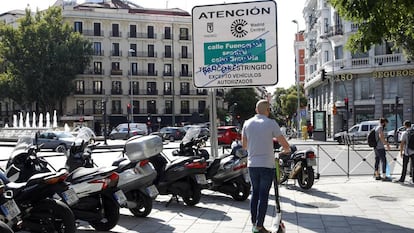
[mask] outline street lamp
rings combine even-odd
[[[300,128],[299,124],[300,120],[300,83],[299,76],[297,71],[299,70],[299,64],[297,60],[298,57],[296,53],[297,52],[296,45],[295,48],[295,65],[296,69],[295,69],[297,93],[297,113],[296,111],[297,117],[296,115],[297,123],[297,137],[300,138]],[[295,46],[297,42],[298,44],[299,38],[299,24],[297,20],[293,20],[291,21],[297,25],[297,29],[295,37]]]
[[[134,123],[133,105],[133,97],[134,91],[132,79],[132,72],[129,78],[130,78],[130,105],[131,119],[131,123]],[[131,48],[127,51],[131,54],[134,53],[134,55],[136,51],[133,49]]]

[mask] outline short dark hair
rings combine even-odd
[[[409,120],[405,120],[404,122],[404,126],[407,127],[411,127],[411,122]]]
[[[388,123],[388,119],[382,117],[381,116],[380,121],[381,124]]]

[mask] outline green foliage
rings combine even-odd
[[[347,47],[351,52],[355,53],[359,51],[364,52],[368,51],[372,45],[381,44],[384,40],[394,42],[395,46],[403,49],[408,58],[412,59],[414,55],[414,1],[410,0],[400,0],[396,1],[382,0],[329,0],[330,4],[337,10],[341,17],[352,22],[360,24],[358,30],[355,34],[351,35],[347,43]]]
[[[255,115],[255,107],[256,103],[259,99],[259,97],[254,88],[234,88],[232,89],[226,93],[224,100],[228,103],[229,107],[235,103],[237,103],[237,105],[234,109],[234,115],[236,116],[240,116],[240,120],[243,121]]]
[[[82,72],[91,61],[92,49],[92,44],[78,33],[73,32],[73,29],[67,24],[63,23],[61,8],[57,7],[53,7],[43,12],[38,12],[33,16],[28,8],[25,17],[20,19],[20,23],[18,28],[14,28],[9,25],[0,25],[0,56],[4,61],[5,68],[0,78],[0,90],[9,89],[8,97],[14,100],[20,105],[36,102],[42,110],[49,111],[55,109],[62,100],[69,95],[73,88],[73,81],[76,75]]]
[[[297,93],[297,86],[293,85],[287,89],[281,88],[276,89],[273,95],[273,113],[276,119],[279,124],[284,124],[288,125],[287,120],[292,118],[297,111],[298,96]],[[307,100],[304,94],[304,90],[302,86],[300,86],[299,95],[300,99],[299,100],[301,108],[307,106]]]

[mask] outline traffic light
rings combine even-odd
[[[131,105],[129,102],[127,105],[127,113],[130,114],[131,112]]]
[[[321,78],[322,82],[326,80],[326,75],[327,77],[325,69],[322,69],[321,72]]]
[[[395,105],[397,106],[399,103],[399,98],[401,97],[397,96],[395,98]]]
[[[348,112],[349,108],[349,100],[346,96],[346,98],[344,98],[345,107],[347,112]]]

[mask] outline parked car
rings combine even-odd
[[[158,132],[151,133],[159,136],[164,140],[168,140],[172,142],[176,140],[182,140],[185,135],[185,131],[183,127],[162,127],[159,132]]]
[[[207,136],[207,140],[210,136],[210,130],[206,127],[202,125],[187,125],[182,128],[187,132],[189,128],[195,127],[200,128],[200,132],[198,136],[198,137],[202,137]]]
[[[241,140],[241,134],[240,129],[236,126],[221,126],[219,127],[218,128],[217,134],[218,140],[218,144],[221,145],[231,145],[231,143],[235,140]]]
[[[134,128],[130,127],[129,132],[128,134],[128,126],[124,127],[117,127],[113,129],[109,135],[109,138],[113,140],[118,139],[128,139],[133,136],[142,135],[146,135],[146,132],[142,129],[138,128]]]
[[[343,143],[345,136],[348,136],[351,140],[356,141],[366,141],[369,131],[379,125],[379,121],[377,120],[373,120],[375,121],[364,121],[349,128],[348,131],[339,132],[334,135],[334,140],[335,140],[339,143]]]
[[[387,131],[386,138],[389,143],[395,143],[394,134],[394,130],[389,130],[391,131]],[[398,138],[398,142],[401,142],[402,137],[402,133],[407,130],[406,129],[405,126],[402,126],[398,128],[397,131]]]
[[[37,138],[37,143],[35,140],[35,144],[42,145],[41,149],[52,149],[56,151],[57,152],[66,152],[66,150],[70,148],[74,141],[75,141],[76,137],[71,134],[70,132],[60,131],[47,131],[40,133]]]

